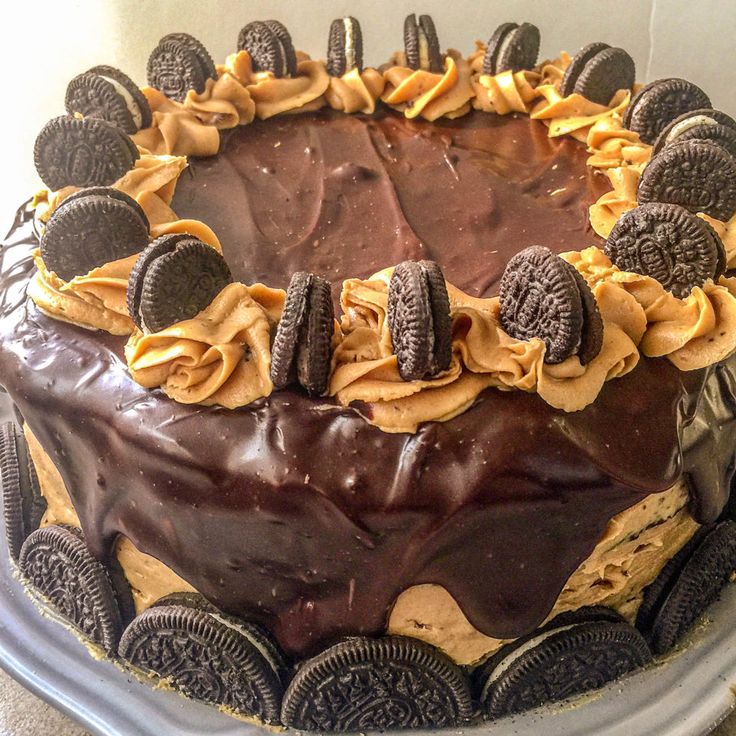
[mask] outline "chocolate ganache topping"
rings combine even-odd
[[[568,577],[592,550],[611,518],[649,493],[668,489],[685,470],[693,482],[694,512],[702,523],[716,518],[726,501],[736,430],[736,361],[683,374],[665,359],[642,359],[635,372],[605,385],[596,401],[581,412],[567,413],[552,408],[536,395],[487,389],[467,412],[448,422],[423,424],[416,434],[385,434],[351,410],[284,390],[236,411],[176,403],[131,381],[123,355],[124,339],[46,318],[24,295],[36,243],[29,211],[21,210],[4,246],[0,286],[0,380],[64,478],[92,552],[102,560],[109,556],[119,533],[169,566],[222,609],[266,625],[290,654],[309,655],[346,634],[380,633],[397,594],[415,583],[443,584],[479,631],[504,639],[532,631],[547,615]],[[574,141],[550,142],[541,123],[476,115],[431,126],[387,115],[373,120],[319,115],[274,120],[232,132],[218,158],[193,162],[191,179],[183,176],[173,206],[181,216],[204,218],[217,231],[235,278],[283,286],[296,268],[319,271],[337,283],[342,276],[366,275],[390,262],[429,256],[441,262],[449,279],[473,294],[492,294],[509,256],[534,242],[560,251],[584,247],[596,239],[587,230],[586,208],[600,193],[585,166],[585,149]],[[720,424],[720,435],[708,427],[712,417]]]

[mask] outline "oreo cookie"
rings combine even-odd
[[[321,277],[305,272],[297,272],[291,277],[281,318],[278,325],[272,349],[271,379],[275,387],[280,389],[297,382],[312,395],[323,395],[327,389],[329,378],[334,328],[334,313],[329,282]]]
[[[663,129],[672,121],[685,113],[704,108],[711,108],[710,100],[704,91],[696,85],[686,80],[678,78],[668,78],[655,81],[642,87],[633,97],[624,114],[623,120],[624,126],[638,133],[642,141],[648,144],[653,144]]]
[[[225,286],[233,282],[229,267],[221,254],[208,245],[190,235],[172,234],[156,239],[141,253],[132,270],[128,285],[127,302],[131,319],[145,332],[158,332],[178,322],[192,318],[208,306]]]
[[[148,244],[149,224],[140,206],[126,194],[111,188],[92,188],[75,194],[63,201],[50,217],[40,242],[41,255],[47,268],[66,281],[78,275],[84,275],[94,268],[141,251]]]
[[[24,541],[31,532],[38,528],[46,508],[46,503],[41,493],[37,476],[22,432],[14,422],[8,422],[0,426],[0,474],[2,482],[3,513],[5,525],[6,538],[11,557],[17,561]]]
[[[631,89],[635,81],[635,65],[631,56],[623,49],[609,46],[603,43],[592,43],[580,50],[566,70],[560,85],[560,93],[563,97],[576,93],[597,104],[608,105],[617,91],[621,89]]]
[[[500,285],[500,312],[502,328],[511,336],[519,340],[541,339],[546,345],[545,363],[559,364],[576,353],[582,365],[588,363],[601,351],[603,336],[603,323],[594,297],[587,284],[574,267],[542,246],[531,246],[515,255],[507,264]]]
[[[278,724],[283,686],[278,670],[279,663],[273,660],[269,637],[257,627],[197,605],[171,602],[152,606],[135,618],[125,631],[120,642],[119,655],[134,666],[157,675],[189,697],[231,709],[243,715],[256,717],[265,723]]]
[[[60,116],[49,121],[37,136],[34,147],[34,164],[41,179],[50,190],[57,190],[67,186],[83,187],[112,184],[131,169],[140,155],[134,143],[121,129],[105,120],[90,118],[79,119],[71,116]]]
[[[67,87],[65,98],[66,111],[70,115],[80,114],[84,117],[103,119],[117,126],[124,132],[131,135],[143,128],[151,127],[152,114],[148,101],[133,81],[120,70],[110,66],[101,65],[95,67],[73,78]]]
[[[708,279],[716,280],[725,271],[726,257],[725,249],[718,235],[705,220],[674,204],[648,203],[632,209],[621,216],[608,237],[604,250],[613,263],[622,270],[638,273],[654,278],[666,289],[679,298],[686,298],[693,288],[702,286]]]
[[[645,634],[655,654],[662,654],[674,646],[691,627],[707,607],[716,600],[720,592],[736,570],[736,521],[726,520],[701,530],[665,567],[658,578],[645,590],[644,601],[637,617],[637,625]]]
[[[216,71],[210,55],[198,40],[187,34],[176,33],[163,37],[149,57],[147,65],[147,76],[149,85],[157,89],[169,98],[182,103],[190,89],[199,94],[204,91],[207,78],[217,79]]]
[[[448,295],[444,276],[439,266],[433,261],[405,261],[395,267],[389,285],[387,316],[394,352],[397,357],[399,373],[403,380],[412,381],[434,376],[450,368],[452,349],[452,325]]]
[[[540,43],[540,32],[537,26],[529,23],[503,23],[494,32],[488,42],[482,69],[483,74],[495,75],[505,71],[517,72],[521,70],[532,69],[537,61]]]
[[[352,638],[335,645],[301,665],[285,693],[281,714],[282,723],[292,728],[323,732],[338,731],[349,732],[380,731],[404,728],[430,728],[455,727],[467,721],[472,714],[470,691],[463,673],[449,658],[425,642],[401,636],[387,636],[377,639],[360,637]]]
[[[24,542],[19,559],[19,566],[23,575],[40,594],[63,616],[89,638],[98,644],[110,655],[116,653],[123,626],[120,603],[106,567],[95,559],[87,547],[81,531],[68,526],[52,525],[35,530]]]
[[[667,145],[649,161],[640,179],[637,192],[637,199],[640,204],[652,202],[664,202],[679,205],[694,213],[702,212],[718,220],[727,221],[736,213],[736,159],[722,147],[711,142],[699,140],[681,140]]]
[[[297,72],[297,65],[296,56],[289,32],[279,21],[255,21],[248,24],[241,29],[238,37],[237,48],[248,52],[251,58],[254,71],[268,71],[278,78],[286,76],[295,76]]]
[[[717,144],[726,149],[732,156],[736,156],[736,121],[727,114],[717,110],[703,109],[685,113],[674,120],[664,128],[657,138],[653,146],[652,155],[657,155],[664,146],[676,141],[689,140],[707,140]]]
[[[533,708],[548,702],[555,702],[589,690],[597,688],[647,664],[651,659],[651,653],[645,640],[636,629],[616,616],[601,617],[591,609],[576,617],[576,612],[562,616],[533,634],[503,647],[476,672],[474,677],[484,718],[494,719]]]
[[[361,28],[358,20],[350,16],[333,20],[330,28],[327,55],[327,71],[331,76],[340,77],[353,69],[363,72],[363,41]]]
[[[404,42],[407,65],[414,70],[422,70],[437,73],[442,73],[444,65],[435,26],[430,15],[420,15],[417,22],[416,15],[412,13],[405,18],[404,27]]]

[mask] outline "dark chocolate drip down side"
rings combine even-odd
[[[120,534],[170,567],[223,610],[267,626],[291,655],[308,655],[345,635],[381,633],[395,597],[414,583],[437,583],[450,590],[471,622],[486,635],[507,639],[528,633],[545,618],[570,574],[590,553],[612,517],[650,493],[667,489],[686,471],[693,485],[694,511],[700,521],[713,520],[725,503],[736,430],[736,363],[732,359],[713,369],[682,373],[664,359],[643,359],[631,374],[606,384],[594,404],[570,415],[552,408],[534,394],[486,390],[471,409],[448,422],[424,424],[416,434],[388,434],[368,424],[355,412],[287,390],[235,411],[179,404],[130,380],[123,357],[123,339],[52,320],[25,299],[25,285],[34,268],[29,254],[36,245],[29,211],[21,211],[4,245],[0,282],[0,380],[63,476],[93,554],[108,559]],[[250,274],[271,284],[279,268],[284,282],[295,265],[310,268],[323,256],[308,243],[316,232],[339,264],[340,275],[360,275],[408,256],[399,241],[433,247],[431,227],[418,238],[417,203],[403,186],[400,159],[381,168],[369,149],[390,136],[448,137],[438,149],[463,181],[473,155],[480,169],[504,168],[503,156],[472,148],[482,124],[472,115],[465,124],[439,125],[436,133],[391,117],[380,122],[344,117],[333,125],[356,130],[343,141],[345,161],[377,171],[377,187],[359,198],[384,218],[392,211],[393,226],[382,219],[373,234],[344,235],[367,226],[344,201],[334,206],[347,219],[335,239],[311,197],[329,190],[336,151],[328,152],[323,117],[273,121],[311,139],[319,161],[293,177],[310,181],[304,212],[314,212],[308,234],[297,233],[305,263],[286,245],[273,246],[279,257],[265,258],[269,244],[260,240]],[[204,218],[221,236],[236,277],[244,278],[246,264],[234,265],[245,221],[266,232],[263,208],[247,185],[234,183],[232,222],[225,221],[227,210]],[[458,249],[447,222],[446,262],[432,250],[455,281],[475,293],[489,293],[498,279],[473,254],[475,233]],[[495,238],[502,261],[531,237],[561,250],[565,236],[534,230],[531,224],[504,211],[494,215],[505,230]],[[221,165],[234,168],[252,152],[231,153],[251,137],[254,157],[262,155],[266,128],[257,124],[234,133]],[[571,223],[596,194],[569,191],[572,202],[555,213],[577,234],[576,248],[591,242],[581,219],[577,231]],[[571,171],[567,187],[587,177],[579,147],[556,144],[557,168]],[[486,115],[500,151],[510,148],[503,136],[521,130],[520,120],[503,125]],[[203,206],[184,184],[176,198],[183,217]],[[443,211],[459,229],[460,199]],[[194,181],[203,184],[203,171],[219,161],[194,163]],[[507,196],[501,176],[492,194],[497,202]],[[527,150],[530,168],[544,163]],[[413,144],[407,140],[395,144],[407,152]]]

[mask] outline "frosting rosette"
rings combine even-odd
[[[502,115],[508,114],[512,112],[527,113],[531,110],[532,104],[539,96],[535,89],[541,77],[537,72],[523,70],[515,73],[509,70],[495,75],[480,74],[472,79],[472,85],[475,96],[473,100],[473,108]]]
[[[612,189],[604,194],[593,204],[589,208],[590,224],[596,234],[603,238],[607,238],[621,215],[637,206],[637,191],[641,172],[639,168],[634,166],[623,166],[606,169],[605,172],[612,185]]]
[[[247,286],[241,283],[233,283],[225,287],[206,308],[195,317],[175,324],[156,333],[144,334],[136,328],[125,347],[125,354],[132,379],[147,388],[159,387],[173,400],[187,404],[219,405],[231,409],[246,405],[271,393],[273,387],[270,377],[270,336],[272,320],[283,302],[284,292],[259,285]]]
[[[325,93],[325,98],[330,107],[335,110],[350,113],[360,112],[366,114],[372,114],[375,110],[377,101],[380,97],[385,87],[385,81],[382,75],[376,69],[366,68],[361,72],[356,67],[339,77],[331,77],[329,86]]]
[[[591,155],[586,163],[593,168],[605,169],[627,166],[634,166],[643,168],[650,159],[652,147],[642,142],[639,134],[624,127],[619,113],[598,120],[590,127],[586,140],[588,151]]]
[[[471,108],[470,102],[474,96],[471,78],[472,72],[470,65],[457,51],[450,50],[445,57],[445,68],[442,74],[421,70],[413,70],[405,66],[394,65],[384,71],[386,87],[381,98],[388,105],[402,112],[408,118],[422,117],[431,122],[441,117],[456,118],[468,113]]]

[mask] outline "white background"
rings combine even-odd
[[[65,86],[74,75],[102,62],[120,67],[141,85],[145,84],[145,62],[160,36],[173,31],[188,31],[203,41],[218,62],[235,49],[238,30],[250,20],[275,18],[287,23],[296,46],[316,57],[324,57],[328,27],[333,18],[349,13],[357,17],[363,26],[366,63],[378,65],[402,44],[403,19],[408,12],[427,12],[434,16],[441,45],[471,52],[475,38],[486,40],[500,22],[529,20],[540,27],[542,38],[541,56],[550,57],[564,49],[572,53],[586,43],[599,40],[626,48],[636,61],[638,81],[648,81],[664,76],[685,76],[705,88],[716,106],[736,115],[736,86],[734,80],[736,25],[736,2],[729,0],[514,0],[225,0],[39,0],[23,2],[4,0],[0,13],[0,78],[2,85],[3,174],[0,178],[0,230],[4,230],[12,209],[39,185],[31,162],[34,137],[49,118],[62,113]]]

